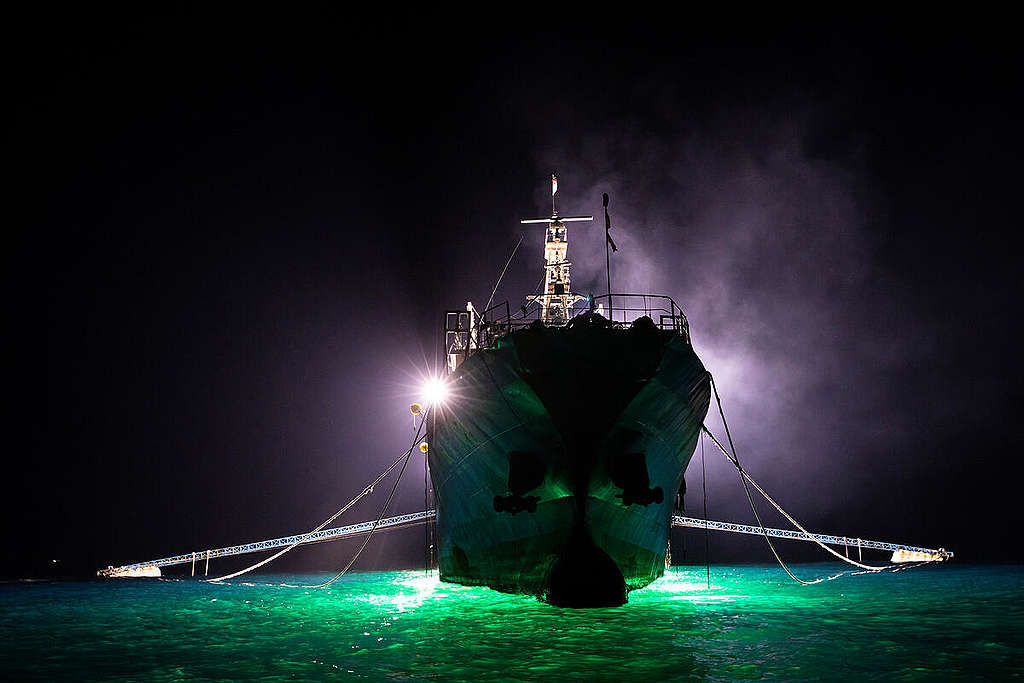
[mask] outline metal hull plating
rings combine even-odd
[[[449,378],[454,400],[435,416],[429,457],[437,509],[438,559],[442,580],[538,595],[555,603],[583,606],[623,603],[627,591],[642,587],[662,575],[673,504],[708,408],[710,391],[707,372],[684,336],[657,328],[646,318],[627,329],[610,327],[600,316],[580,317],[564,328],[534,327],[505,335],[494,346],[469,356]]]

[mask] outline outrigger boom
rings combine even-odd
[[[194,552],[117,567],[110,566],[97,572],[98,576],[110,578],[148,577],[160,576],[160,567],[191,563],[194,576],[196,561],[205,561],[207,568],[210,559],[264,551],[295,544],[302,545],[331,541],[367,533],[373,529],[375,520],[352,525],[227,547]],[[952,559],[955,554],[942,548],[932,549],[901,544],[822,534],[805,534],[801,531],[767,528],[756,526],[673,515],[670,526],[696,528],[756,535],[766,534],[773,537],[822,543],[849,548],[885,550],[893,553],[891,561],[896,563],[903,562],[942,561]],[[436,510],[429,510],[382,519],[376,525],[376,531],[422,525],[436,518]]]

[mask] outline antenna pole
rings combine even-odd
[[[606,234],[605,246],[606,248],[606,265],[607,287],[609,314],[609,321],[613,320],[613,310],[610,281],[610,243],[609,239],[610,225],[610,218],[608,212],[608,206],[609,198],[607,193],[603,193],[603,203],[605,216]]]

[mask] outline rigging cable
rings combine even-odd
[[[744,469],[741,476],[747,481],[782,515],[795,527],[805,535],[807,539],[813,541],[823,549],[844,562],[871,572],[875,572],[898,567],[896,564],[877,566],[863,564],[845,556],[826,545],[819,540],[794,518],[785,511]],[[729,454],[721,443],[705,427],[705,431],[715,444],[728,458]],[[733,461],[734,467],[738,464]]]
[[[324,588],[329,586],[345,575],[359,557],[372,538],[374,533],[387,511],[394,496],[402,477],[415,449],[423,425],[421,424],[421,429],[417,431],[416,439],[410,449],[406,452],[404,461],[394,484],[377,518],[360,547],[343,569],[325,583],[303,587],[310,588]],[[428,413],[433,414],[434,407],[432,405],[424,415],[424,423]]]
[[[431,542],[430,523],[429,519],[425,525],[424,534],[424,551],[425,563],[424,570],[428,574],[431,567]],[[423,481],[424,485],[424,510],[430,509],[429,490],[429,464],[427,458],[427,453],[424,453],[424,477]],[[433,434],[428,432],[426,440],[428,451],[431,446]],[[425,421],[426,416],[422,416],[420,421]]]
[[[814,542],[827,552],[849,564],[871,572],[877,572],[896,567],[895,564],[879,566],[867,565],[845,557],[816,538],[802,525],[779,505],[740,465],[738,458],[714,379],[709,373],[722,421],[732,450],[731,455],[705,425],[702,428],[727,459],[734,465],[739,473],[751,508],[768,544],[779,563],[793,579],[805,584],[816,583],[822,580],[807,582],[799,579],[793,575],[779,556],[769,538],[754,505],[747,483],[748,482],[784,517],[808,538]]]
[[[539,303],[538,298],[534,298],[533,301],[528,301],[528,303],[520,308],[520,312],[515,313],[510,316],[512,320],[519,319],[525,319],[527,312],[526,310],[534,303]],[[535,287],[530,291],[536,293],[526,297],[528,300],[531,296],[538,297],[539,293],[546,278],[546,271],[535,286]]]
[[[806,581],[798,577],[790,570],[777,551],[768,535],[749,490],[744,474],[733,447],[733,456],[730,460],[739,471],[742,484],[751,510],[774,557],[787,574],[795,581],[805,585],[809,585],[818,581]],[[708,371],[708,376],[715,394],[722,420],[731,445],[732,441],[731,434],[725,421],[724,413],[713,376]],[[701,428],[717,443],[717,441],[707,428],[705,424]]]
[[[496,282],[489,299],[485,307],[485,313],[489,310],[497,289],[518,249],[522,242],[524,236],[521,234],[519,239]]]
[[[309,537],[318,532],[339,517],[365,496],[373,492],[375,486],[399,465],[405,459],[410,455],[419,437],[419,430],[410,449],[396,460],[370,484],[366,487],[355,497],[316,527],[293,543],[273,555],[242,570],[216,578],[206,580],[211,583],[228,580],[250,572],[280,557],[306,541]]]
[[[710,530],[707,523],[708,518],[707,509],[707,498],[706,475],[705,461],[704,434],[700,431],[701,455],[702,481],[703,497],[703,513],[705,546],[706,568],[706,575],[708,590],[711,588],[710,579],[710,539],[709,534]]]

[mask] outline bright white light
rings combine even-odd
[[[421,389],[422,399],[427,406],[443,404],[448,397],[449,393],[447,384],[441,380],[434,378],[425,382]]]

